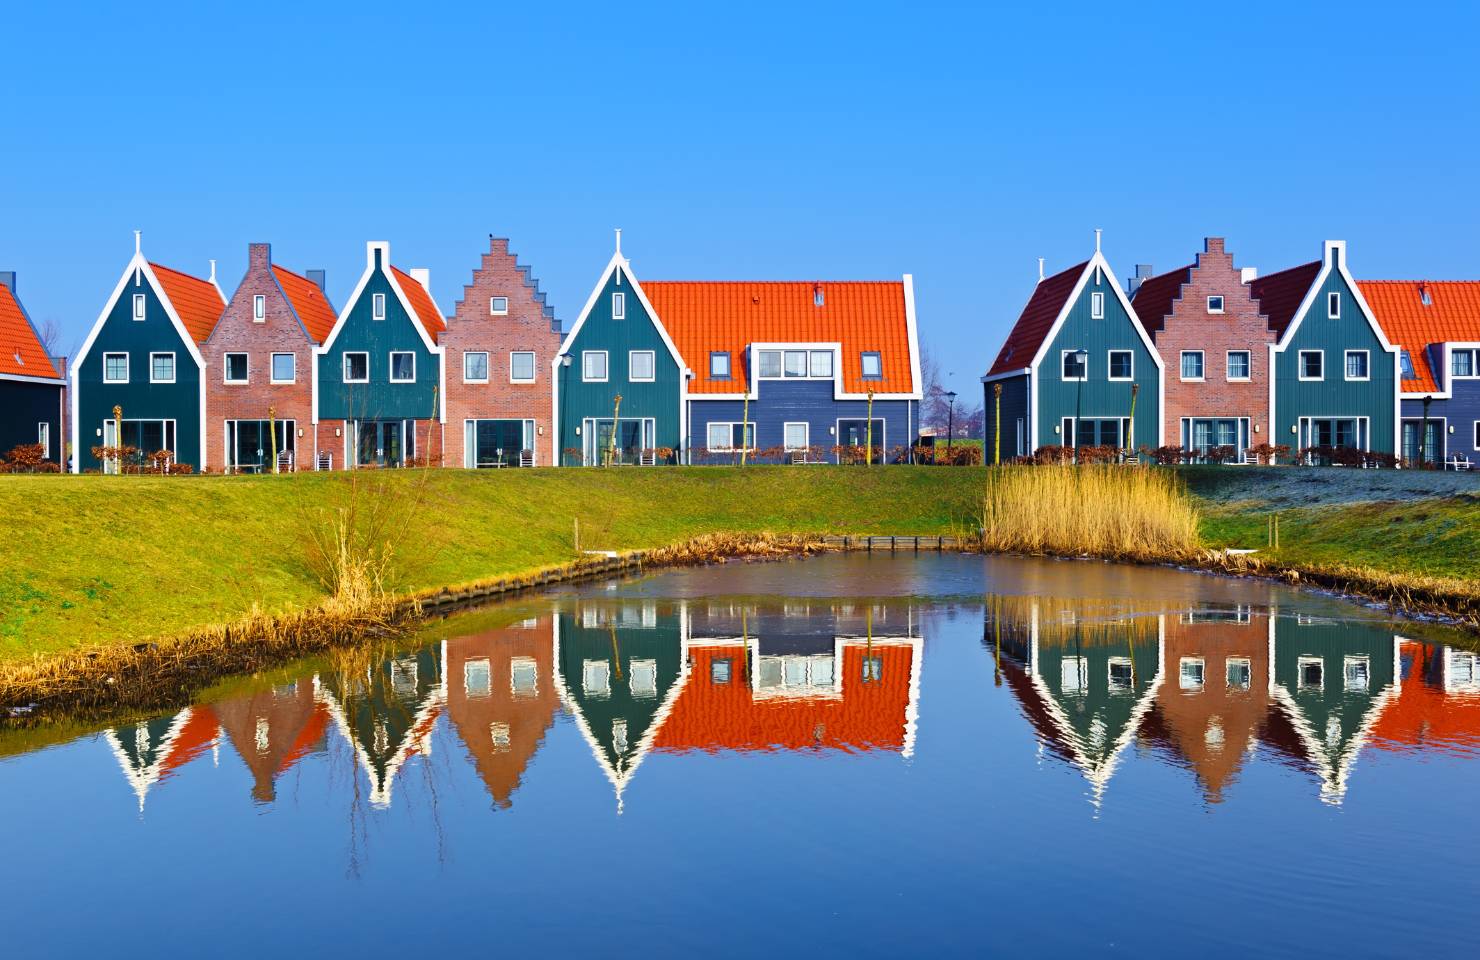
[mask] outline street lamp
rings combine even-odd
[[[1082,396],[1083,384],[1088,374],[1088,352],[1080,348],[1072,354],[1075,360],[1078,377],[1078,381],[1076,401],[1076,416],[1073,424],[1074,444],[1073,461],[1076,467],[1079,463],[1080,435],[1082,410]]]
[[[951,457],[953,429],[954,401],[957,395],[955,391],[947,391],[944,395],[948,401],[948,430],[947,443],[948,463],[952,463]]]

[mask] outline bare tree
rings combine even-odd
[[[59,324],[54,317],[48,317],[40,323],[37,333],[43,347],[49,357],[57,357],[66,355],[62,345],[63,332]]]
[[[940,365],[933,352],[927,347],[921,346],[921,364],[922,394],[920,418],[922,427],[934,427],[943,435],[949,419],[949,403],[940,379]]]

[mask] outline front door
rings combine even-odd
[[[872,445],[870,452],[874,462],[882,462],[885,445],[885,421],[881,418],[874,418],[872,422],[872,431],[870,432],[868,419],[844,419],[838,421],[838,442],[840,447],[855,448],[859,451],[856,457],[851,454],[840,454],[840,461],[856,460],[862,462],[865,449]]]
[[[366,466],[399,466],[403,459],[403,439],[405,426],[403,421],[361,421],[359,425],[358,464]]]
[[[1442,421],[1435,419],[1428,419],[1426,430],[1423,418],[1402,421],[1402,457],[1405,462],[1411,464],[1417,463],[1420,455],[1419,434],[1423,434],[1422,455],[1425,463],[1437,464],[1443,456],[1441,441],[1443,434],[1441,428]]]

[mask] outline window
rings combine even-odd
[[[508,722],[491,722],[489,727],[491,744],[495,752],[504,752],[510,748],[511,741],[510,728]]]
[[[1062,379],[1066,381],[1082,381],[1087,379],[1087,365],[1088,357],[1086,352],[1067,350],[1062,353],[1061,363],[1062,367]]]
[[[464,351],[464,366],[463,379],[465,383],[486,383],[489,379],[488,352],[480,352]]]
[[[146,298],[144,294],[135,294],[133,297],[133,319],[136,321],[143,321],[146,316]]]
[[[265,295],[254,295],[253,300],[253,321],[257,323],[261,323],[265,322]]]
[[[655,352],[650,350],[629,351],[629,367],[628,380],[634,382],[653,382],[655,378]]]
[[[862,670],[862,682],[867,683],[879,683],[882,679],[882,658],[877,656],[863,657]]]
[[[534,383],[536,378],[535,369],[535,353],[531,351],[515,351],[510,353],[510,382],[515,383]]]
[[[1224,313],[1224,297],[1220,295],[1211,295],[1206,298],[1207,312],[1211,314],[1220,314]]]
[[[272,353],[271,358],[271,382],[283,384],[292,383],[296,381],[296,356],[292,353]]]
[[[1180,662],[1179,685],[1182,690],[1193,691],[1200,691],[1204,688],[1205,663],[1202,658],[1182,658]]]
[[[833,353],[829,351],[812,351],[810,355],[810,375],[815,378],[831,378],[833,374]]]
[[[1109,354],[1109,379],[1113,381],[1128,381],[1133,379],[1133,352],[1126,350],[1111,350]]]
[[[508,298],[503,296],[495,296],[490,298],[490,315],[498,316],[507,315],[508,311]]]
[[[758,376],[763,378],[778,377],[782,376],[782,368],[781,351],[773,350],[763,350],[759,352],[758,371]]]
[[[1093,292],[1091,295],[1091,319],[1104,319],[1104,292]]]
[[[730,358],[729,352],[711,352],[709,356],[709,374],[711,379],[729,380],[731,375]]]
[[[1363,655],[1349,655],[1344,657],[1343,666],[1344,687],[1347,692],[1364,692],[1369,689],[1370,679],[1370,662],[1368,657]]]
[[[808,355],[806,351],[785,351],[783,357],[783,376],[789,378],[805,378],[808,374]]]
[[[38,443],[42,448],[42,457],[46,459],[51,459],[50,438],[50,423],[41,421],[38,425]]]
[[[379,321],[386,319],[386,295],[383,293],[374,293],[372,300],[372,319]]]
[[[464,691],[469,698],[482,698],[490,695],[492,686],[491,667],[487,658],[469,660],[464,663]]]
[[[1475,357],[1475,350],[1455,350],[1451,355],[1451,372],[1453,377],[1467,378],[1476,376]]]
[[[1112,693],[1120,693],[1132,691],[1134,674],[1132,661],[1125,657],[1111,657],[1108,663],[1108,680],[1109,688]]]
[[[806,450],[809,446],[809,424],[805,422],[785,422],[784,427],[784,447],[788,451]]]
[[[583,664],[582,677],[583,692],[588,696],[597,697],[608,697],[610,693],[610,663],[605,660],[585,660]]]
[[[529,696],[537,694],[538,670],[534,657],[512,657],[510,663],[510,680],[512,692],[517,696]]]
[[[224,358],[224,382],[230,384],[244,384],[249,382],[249,357],[247,353],[225,353]]]
[[[583,351],[582,357],[583,369],[583,382],[606,382],[608,378],[608,355],[606,351]]]
[[[389,356],[390,382],[395,383],[405,383],[414,382],[416,378],[415,367],[415,354],[409,351],[392,351]]]
[[[1338,292],[1331,292],[1327,294],[1328,314],[1328,319],[1339,319],[1341,314],[1341,294]]]
[[[1087,689],[1088,681],[1087,659],[1080,656],[1068,656],[1061,661],[1061,687],[1063,692],[1067,694],[1083,693]]]
[[[717,658],[711,661],[711,683],[716,684],[729,684],[732,674],[732,660],[728,658]]]
[[[1414,367],[1410,353],[1405,349],[1400,352],[1400,359],[1401,377],[1404,379],[1415,379],[1415,374]]]
[[[1298,356],[1298,379],[1303,380],[1323,380],[1323,351],[1317,350],[1301,350]]]
[[[1228,351],[1227,356],[1226,376],[1229,381],[1242,381],[1251,379],[1251,353],[1247,351]]]
[[[1369,355],[1367,350],[1347,350],[1345,354],[1345,380],[1352,380],[1365,381],[1370,379],[1369,362]]]
[[[1300,656],[1297,660],[1297,685],[1299,690],[1318,689],[1323,689],[1323,662],[1320,657],[1310,656]]]
[[[716,452],[727,452],[743,449],[747,450],[754,449],[755,423],[711,422],[707,426],[707,449]]]
[[[1226,658],[1226,685],[1229,690],[1246,691],[1251,688],[1251,661],[1246,658]]]
[[[1181,356],[1181,379],[1185,381],[1202,381],[1204,377],[1204,355],[1202,351],[1182,351]]]
[[[613,320],[620,320],[625,319],[625,292],[613,292],[611,302],[611,311]]]
[[[634,698],[649,699],[657,696],[657,672],[656,661],[651,659],[637,660],[633,659],[628,665],[629,685],[630,692]]]
[[[862,379],[882,380],[882,362],[881,353],[873,351],[861,353],[861,363]]]
[[[343,382],[348,383],[365,383],[369,381],[368,364],[368,353],[362,352],[346,352],[343,356]]]
[[[150,383],[175,383],[175,354],[171,352],[150,353]]]
[[[1480,421],[1475,421],[1474,424],[1473,449],[1480,451]]]

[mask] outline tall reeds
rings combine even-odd
[[[1198,514],[1181,480],[1169,471],[1140,466],[1087,464],[1078,466],[999,467],[988,470],[983,502],[982,525],[983,548],[994,551],[1141,560],[1173,560],[1193,556],[1199,545]]]

